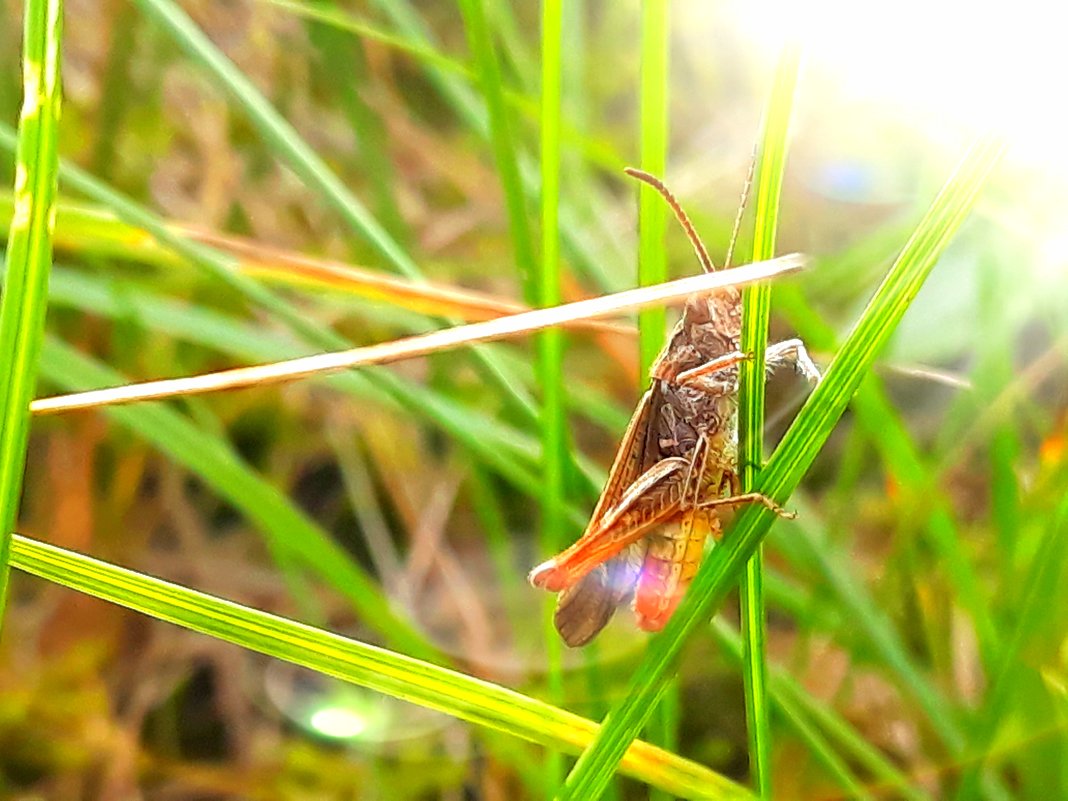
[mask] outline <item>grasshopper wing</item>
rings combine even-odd
[[[576,647],[586,644],[609,622],[617,607],[632,597],[645,551],[645,545],[639,540],[596,567],[576,583],[560,593],[554,618],[555,627],[569,646]],[[645,393],[637,406],[618,450],[607,481],[588,525],[587,532],[599,528],[607,514],[618,505],[626,491],[651,465],[658,461],[658,452],[652,440],[652,421],[657,410],[660,394],[656,383]]]
[[[564,590],[559,595],[554,616],[554,625],[568,647],[580,647],[592,640],[607,624],[619,606],[629,601],[633,594],[645,554],[645,542],[638,541],[586,574],[579,582]]]

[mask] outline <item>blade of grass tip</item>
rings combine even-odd
[[[760,797],[771,798],[772,789],[770,714],[767,695],[766,615],[764,602],[762,549],[759,545],[748,563],[740,585],[741,628],[743,640],[743,671],[751,774]],[[800,66],[801,48],[788,44],[780,58],[763,120],[756,177],[756,198],[753,261],[758,261],[775,252],[779,206],[793,104]],[[752,357],[741,364],[739,390],[739,451],[743,492],[753,491],[764,459],[765,351],[767,346],[771,296],[770,286],[751,286],[743,292],[743,320],[741,349]]]
[[[509,110],[505,101],[500,67],[487,20],[483,0],[461,0],[460,5],[467,31],[468,41],[478,69],[478,75],[489,116],[490,140],[504,195],[515,256],[521,274],[524,299],[528,305],[533,305],[537,298],[537,264],[527,211],[526,198],[519,169]]]
[[[562,4],[560,0],[543,0],[541,23],[542,94],[541,129],[541,202],[542,248],[538,287],[538,299],[541,306],[551,306],[560,302],[561,294],[559,247],[559,214],[561,149],[560,136],[562,96]],[[543,553],[556,553],[563,545],[566,528],[563,516],[565,472],[567,468],[564,391],[562,371],[564,342],[561,330],[551,329],[538,335],[538,376],[541,389],[542,411],[541,430],[544,487],[541,498],[541,546]],[[553,599],[546,597],[544,623],[550,699],[558,704],[563,698],[562,646],[553,624]],[[561,783],[564,775],[563,761],[558,751],[548,754],[547,770],[550,779],[547,785],[554,793]]]
[[[828,369],[820,385],[814,390],[764,469],[757,490],[782,505],[816,458],[878,352],[883,348],[937,260],[966,217],[1004,149],[999,140],[981,139],[971,148],[916,229]],[[587,801],[598,798],[626,748],[640,730],[663,689],[665,676],[672,670],[687,638],[719,607],[739,573],[771,526],[775,514],[761,505],[747,507],[721,543],[704,562],[687,594],[661,634],[654,636],[623,700],[609,713],[594,743],[580,756],[559,798]]]
[[[645,172],[664,178],[666,171],[668,140],[668,110],[670,31],[670,8],[667,0],[648,0],[642,4],[640,44],[640,166]],[[667,280],[667,263],[665,247],[667,209],[664,199],[654,187],[639,181],[639,232],[638,283],[643,286]],[[639,364],[644,388],[649,384],[651,367],[665,343],[666,312],[664,308],[653,308],[639,312]],[[676,746],[679,705],[679,686],[674,680],[659,705],[648,734],[652,741],[670,750]],[[665,795],[655,791],[649,795],[652,801],[664,801]]]
[[[25,4],[23,51],[23,103],[20,115],[15,168],[15,204],[4,268],[3,290],[0,294],[0,627],[7,596],[11,536],[17,520],[30,426],[30,403],[34,393],[46,314],[58,165],[58,131],[61,101],[60,65],[62,9],[61,0],[30,0]]]
[[[593,739],[597,723],[501,686],[426,662],[111,564],[15,534],[12,550],[12,565],[27,573],[167,622],[286,661],[528,741],[576,752]],[[645,743],[635,742],[626,757],[624,773],[685,798],[752,800],[752,796],[742,787],[704,767]]]

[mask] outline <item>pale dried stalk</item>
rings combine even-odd
[[[578,321],[604,317],[655,305],[681,301],[692,295],[706,294],[727,286],[741,286],[800,270],[806,261],[802,255],[792,254],[771,260],[580,301],[441,330],[374,345],[336,352],[182,378],[160,380],[39,399],[30,404],[33,414],[45,414],[271,384],[328,374],[355,367],[394,362],[456,347],[501,339]]]

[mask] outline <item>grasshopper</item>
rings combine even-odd
[[[783,516],[792,517],[764,495],[741,492],[738,458],[738,364],[749,357],[740,351],[741,292],[730,286],[711,295],[689,298],[668,342],[651,368],[651,385],[636,408],[617,453],[607,481],[586,530],[573,545],[532,570],[528,578],[533,585],[559,594],[553,622],[565,643],[574,648],[592,641],[621,605],[631,600],[639,629],[658,632],[669,619],[697,571],[708,535],[719,536],[735,505],[758,501]],[[701,240],[679,202],[660,180],[645,172],[628,168],[627,174],[652,186],[662,195],[683,228],[705,272],[715,269]],[[799,339],[770,344],[765,354],[768,372],[789,364],[811,381],[819,381],[819,373]]]

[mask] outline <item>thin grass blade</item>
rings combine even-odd
[[[58,164],[58,132],[61,101],[60,58],[62,22],[62,0],[31,0],[25,4],[23,59],[23,103],[20,116],[15,169],[14,210],[4,268],[3,291],[0,300],[0,624],[8,590],[10,537],[17,520],[29,432],[29,404],[34,394],[47,305]]]
[[[766,618],[763,585],[763,550],[759,545],[748,563],[740,585],[740,608],[743,645],[743,674],[751,775],[760,797],[770,798],[772,793],[770,713],[767,686]],[[753,261],[768,258],[775,252],[780,200],[793,104],[799,74],[801,53],[797,46],[787,46],[780,58],[764,114],[755,181],[756,197]],[[743,492],[754,491],[764,459],[765,353],[767,345],[771,298],[770,287],[751,286],[744,290],[741,349],[752,357],[741,365],[739,379],[739,451]]]

